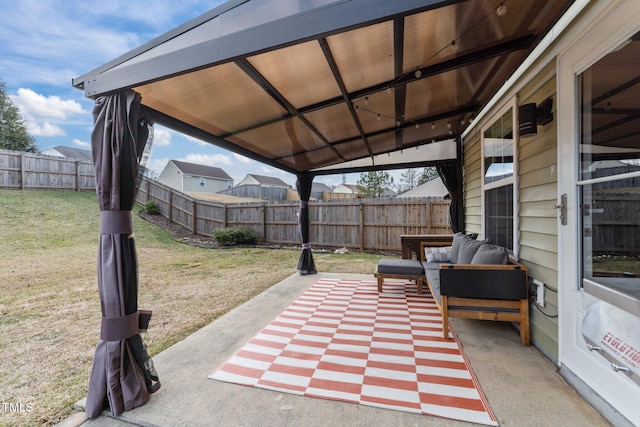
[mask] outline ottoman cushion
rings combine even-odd
[[[377,272],[382,274],[409,275],[418,276],[424,274],[424,270],[421,262],[417,260],[401,259],[382,259],[378,262]]]

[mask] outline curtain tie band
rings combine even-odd
[[[100,338],[104,341],[120,341],[125,340],[135,335],[139,332],[139,314],[137,311],[132,314],[120,317],[108,318],[102,317]]]
[[[302,245],[302,249],[311,249],[311,243],[303,243]]]
[[[101,234],[133,234],[133,229],[131,211],[109,210],[105,211],[101,211]]]
[[[300,203],[300,207],[301,209],[305,209],[308,208],[308,201],[301,200]]]

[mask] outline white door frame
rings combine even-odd
[[[640,30],[640,2],[635,0],[600,2],[585,16],[580,30],[574,29],[575,36],[561,47],[557,63],[558,109],[558,204],[562,194],[567,194],[567,225],[562,225],[558,222],[559,305],[560,309],[559,326],[559,364],[570,371],[631,422],[640,426],[640,412],[637,407],[640,400],[640,388],[612,370],[609,362],[589,351],[581,335],[581,327],[584,310],[597,299],[584,293],[580,286],[581,252],[579,230],[580,202],[578,196],[579,157],[578,152],[580,129],[578,113],[580,109],[578,104],[579,92],[577,76],[631,36]]]

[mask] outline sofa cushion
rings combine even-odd
[[[461,241],[457,260],[456,264],[470,264],[473,257],[477,251],[480,246],[486,242],[476,240],[469,237],[464,237]]]
[[[420,276],[424,274],[424,270],[421,262],[417,260],[401,259],[382,259],[378,261],[377,271],[378,273],[411,275]]]
[[[471,261],[471,264],[507,264],[509,259],[508,252],[506,248],[487,243],[485,242],[478,248]]]
[[[460,244],[465,237],[465,233],[457,232],[459,233],[455,233],[452,239],[452,248],[450,256],[450,259],[451,263],[457,263],[460,246]]]
[[[439,270],[441,265],[441,263],[439,262],[429,262],[425,260],[421,262],[425,272],[428,270]]]
[[[452,248],[450,245],[445,247],[425,247],[424,250],[425,260],[428,262],[450,262],[450,257]]]
[[[440,283],[440,269],[428,269],[425,273],[429,286],[430,292],[431,290],[432,295],[439,305],[441,304]]]

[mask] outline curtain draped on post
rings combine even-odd
[[[302,241],[302,251],[298,263],[297,269],[301,275],[312,274],[317,273],[311,250],[310,237],[310,226],[308,202],[310,197],[312,187],[313,175],[307,174],[298,174],[296,183],[296,187],[300,198],[299,229]]]
[[[94,127],[92,134],[92,151],[95,169],[96,189],[101,215],[101,223],[97,267],[98,284],[102,314],[100,339],[96,347],[86,403],[86,414],[91,418],[100,414],[103,409],[108,409],[115,415],[145,404],[160,385],[151,359],[139,334],[140,326],[147,321],[138,311],[138,283],[137,256],[133,236],[131,211],[134,205],[139,165],[149,134],[150,119],[141,109],[139,95],[131,90],[97,98],[93,111]]]
[[[459,159],[453,162],[436,166],[436,168],[441,179],[449,192],[450,198],[450,223],[453,233],[460,232],[464,232],[465,228],[464,219],[463,194],[462,162]]]

